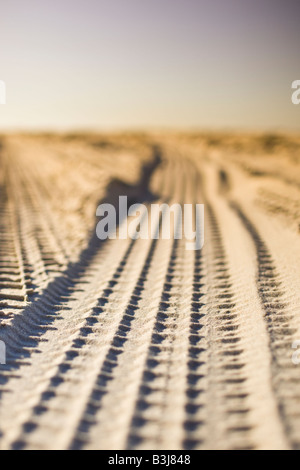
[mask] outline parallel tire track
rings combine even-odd
[[[291,362],[291,344],[298,334],[296,313],[273,250],[239,198],[241,184],[232,169],[236,163],[225,164],[219,152],[200,152],[184,138],[177,141],[161,137],[114,137],[103,142],[88,136],[69,142],[61,138],[6,137],[0,148],[0,340],[5,341],[8,353],[7,364],[0,367],[0,449],[7,449],[238,449],[260,449],[268,446],[300,449],[300,402],[298,369]],[[95,209],[99,201],[116,204],[119,195],[128,195],[129,203],[142,202],[149,208],[152,203],[205,203],[205,245],[202,251],[186,251],[186,239],[122,240],[99,241],[95,234]],[[177,213],[172,221],[172,233],[180,229],[181,220]],[[41,164],[31,168],[40,153]],[[55,199],[56,190],[62,204]]]

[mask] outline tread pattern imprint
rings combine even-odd
[[[263,136],[128,134],[115,135],[76,135],[2,136],[0,145],[0,338],[7,346],[7,365],[0,365],[0,449],[135,449],[171,450],[176,449],[300,449],[300,366],[294,365],[292,343],[300,339],[300,143],[294,136],[278,138]],[[200,203],[205,205],[205,244],[201,251],[186,251],[184,239],[115,240],[99,241],[96,236],[96,208],[100,202],[117,203],[119,195],[127,195],[129,203]],[[175,213],[171,228],[172,234],[180,228],[181,218]]]

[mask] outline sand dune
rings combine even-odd
[[[18,135],[1,137],[0,157],[0,339],[7,344],[7,366],[0,366],[0,448],[7,449],[300,449],[300,367],[292,363],[292,343],[300,338],[300,139],[295,136],[196,134],[152,134],[141,135]],[[101,202],[116,203],[119,195],[127,195],[131,202],[205,203],[205,245],[201,251],[186,251],[185,240],[98,240],[96,236],[96,207]]]

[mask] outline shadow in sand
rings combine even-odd
[[[76,289],[76,285],[88,267],[107,241],[100,241],[96,234],[96,226],[99,220],[95,218],[95,225],[87,246],[81,253],[76,263],[69,263],[65,271],[58,276],[50,283],[45,291],[33,299],[32,303],[25,308],[21,315],[16,316],[8,327],[0,327],[0,340],[6,344],[7,352],[7,365],[0,367],[0,385],[5,385],[12,376],[16,377],[17,371],[31,355],[33,351],[37,352],[40,342],[45,341],[42,337],[46,332],[53,328],[52,323],[59,318],[58,312],[69,309],[64,305]],[[112,204],[118,209],[119,196],[128,196],[128,204],[151,202],[159,197],[150,191],[150,184],[152,176],[161,163],[162,159],[162,154],[159,146],[152,146],[153,158],[142,169],[139,181],[136,185],[129,185],[120,180],[113,180],[108,186],[105,198],[101,200],[99,204],[108,203]],[[122,224],[117,210],[117,221]]]

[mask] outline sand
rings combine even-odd
[[[200,449],[300,449],[300,366],[292,362],[292,343],[300,338],[300,138],[292,135],[168,134],[157,133],[123,135],[13,135],[0,137],[0,339],[7,345],[7,365],[0,367],[0,449]],[[131,203],[172,202],[205,204],[205,243],[202,251],[186,251],[185,240],[98,240],[95,234],[97,205],[102,202],[117,203],[119,195],[127,195]]]

